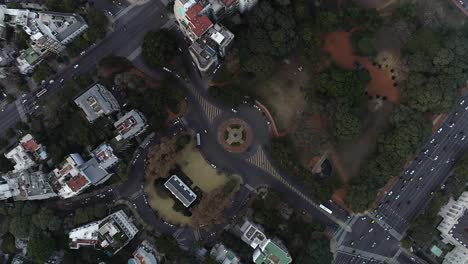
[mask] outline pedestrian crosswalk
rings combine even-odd
[[[274,168],[262,147],[259,147],[254,155],[250,156],[247,161],[268,173],[272,176],[277,179],[291,190],[296,193],[299,197],[315,208],[320,211],[326,216],[336,223],[343,227],[344,223],[332,215],[327,213],[324,213],[320,206],[307,196],[283,178],[278,171]]]
[[[192,91],[194,94],[197,100],[204,112],[208,119],[210,123],[219,115],[223,112],[221,109],[213,105],[204,98],[194,87],[190,86]]]
[[[263,148],[259,147],[256,153],[247,159],[247,161],[260,168],[268,173],[274,177],[281,180],[282,179],[280,175],[272,165],[269,160],[264,151]]]

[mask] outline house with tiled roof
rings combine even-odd
[[[84,161],[80,154],[74,153],[68,156],[58,167],[53,170],[49,179],[52,185],[60,197],[66,199],[77,195],[81,193],[92,185],[98,185],[104,182],[113,175],[100,165],[99,160],[92,156],[88,161]]]
[[[209,76],[215,73],[221,64],[226,55],[227,51],[233,42],[234,38],[234,34],[218,22],[227,16],[231,15],[237,11],[242,13],[248,11],[256,4],[258,0],[176,0],[174,4],[174,14],[177,21],[182,32],[190,39],[191,43],[189,50],[194,62],[202,76]]]
[[[48,156],[47,153],[42,145],[37,143],[37,142],[31,134],[27,134],[22,138],[20,139],[19,144],[9,151],[4,154],[6,158],[10,159],[14,164],[14,172],[22,171],[30,168],[37,164],[35,162],[42,160],[46,160]]]

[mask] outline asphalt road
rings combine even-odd
[[[146,32],[157,29],[164,25],[168,21],[165,12],[165,7],[160,1],[152,0],[143,5],[137,5],[129,9],[127,13],[114,22],[114,31],[110,33],[103,40],[88,48],[84,55],[78,57],[70,62],[68,66],[60,72],[46,80],[45,88],[47,92],[39,98],[35,96],[45,87],[41,87],[30,93],[20,100],[28,100],[23,104],[27,112],[31,113],[35,111],[38,99],[46,101],[49,96],[52,96],[63,87],[62,79],[67,80],[79,75],[87,72],[95,68],[97,64],[101,59],[110,55],[114,55],[126,57],[139,48]],[[5,131],[19,120],[19,115],[16,109],[12,108],[11,110],[2,112],[0,114],[0,123],[5,124],[0,129],[0,133]],[[55,82],[50,84],[51,79]],[[76,69],[74,65],[79,65]],[[17,116],[16,121],[14,117]]]
[[[411,223],[430,201],[433,192],[440,188],[447,178],[454,163],[464,152],[468,146],[468,121],[468,97],[465,97],[449,115],[441,127],[421,149],[417,156],[407,167],[401,175],[399,179],[380,201],[378,208],[367,214],[366,219],[362,221],[360,216],[356,216],[355,222],[352,226],[352,232],[343,237],[339,245],[344,250],[348,247],[365,252],[361,255],[368,253],[391,258],[399,251],[399,242]],[[335,263],[344,263],[354,256],[345,258],[341,256],[344,262]],[[376,245],[372,246],[375,241]]]
[[[193,85],[195,89],[187,89],[187,95],[191,112],[187,118],[191,127],[196,131],[209,130],[208,134],[204,135],[201,150],[207,160],[215,164],[221,169],[242,175],[245,183],[253,187],[262,186],[268,186],[280,192],[292,206],[305,212],[331,226],[337,227],[323,210],[318,209],[305,201],[299,194],[293,191],[284,184],[261,169],[244,160],[245,156],[228,153],[217,143],[215,128],[221,121],[234,116],[240,116],[250,124],[255,132],[255,138],[250,150],[245,155],[252,154],[258,148],[267,146],[271,137],[269,128],[263,115],[250,105],[240,106],[237,113],[233,113],[230,109],[218,104],[210,98],[205,89],[206,86],[192,66],[189,72],[190,84],[180,80],[184,86]],[[144,36],[147,31],[159,28],[168,21],[165,16],[161,17],[165,12],[163,5],[158,1],[152,1],[144,5],[132,7],[127,14],[121,16],[114,24],[114,32],[110,33],[105,39],[88,49],[84,55],[71,62],[69,66],[46,81],[47,92],[39,98],[45,101],[62,89],[62,81],[94,69],[99,60],[111,54],[126,57],[133,53],[141,44]],[[195,237],[204,236],[210,237],[223,228],[216,226],[201,230],[182,229],[181,231],[161,220],[146,203],[141,188],[143,181],[144,159],[146,149],[141,149],[142,153],[136,161],[130,173],[130,180],[121,186],[105,188],[89,194],[84,194],[69,200],[57,202],[57,206],[69,210],[102,202],[110,202],[120,198],[125,198],[132,202],[144,220],[161,232],[174,234],[176,229],[179,242],[187,247],[193,245]],[[197,102],[194,90],[215,106],[222,110],[222,114],[211,125],[203,114],[201,107]],[[4,112],[0,113],[0,123],[4,124],[3,129],[13,126],[19,120],[19,116],[14,105],[8,105]],[[233,205],[227,212],[228,216],[234,216],[238,209],[243,206],[248,196],[249,192],[246,188],[242,188],[233,201]],[[36,94],[43,88],[39,88],[26,96],[24,106],[28,111],[33,112],[38,100]],[[146,68],[140,56],[134,60],[135,65],[152,77],[158,77],[163,73]],[[326,206],[331,208],[334,216],[342,221],[347,221],[347,214],[332,204]],[[284,177],[287,184],[300,191],[303,189],[288,178]],[[185,51],[184,56],[187,65],[191,65],[190,57]],[[50,79],[55,81],[50,85]],[[182,50],[187,51],[186,47]]]

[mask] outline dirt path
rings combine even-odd
[[[379,68],[378,65],[373,65],[372,61],[368,58],[354,55],[351,42],[351,33],[344,31],[337,31],[326,34],[324,41],[324,50],[329,53],[333,61],[339,66],[350,70],[354,69],[354,63],[358,62],[369,72],[371,79],[367,87],[367,91],[370,96],[374,96],[378,95],[383,97],[385,96],[390,101],[394,103],[399,103],[400,99],[400,92],[398,88],[394,86],[394,83],[388,73],[384,70]]]

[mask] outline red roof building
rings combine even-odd
[[[213,26],[213,24],[209,18],[205,15],[200,15],[199,13],[203,10],[203,6],[199,3],[195,3],[191,8],[187,10],[186,15],[189,21],[190,21],[190,25],[189,25],[194,34],[198,37],[202,36],[205,32]]]
[[[74,177],[71,178],[67,183],[67,185],[71,188],[73,192],[77,192],[78,191],[89,182],[87,178],[80,174],[79,174]]]
[[[238,1],[236,0],[223,0],[223,3],[227,6],[225,7],[229,7],[236,2]]]
[[[39,145],[37,143],[34,138],[32,138],[24,142],[21,142],[22,145],[24,149],[30,152],[34,152],[38,150],[39,149]]]

